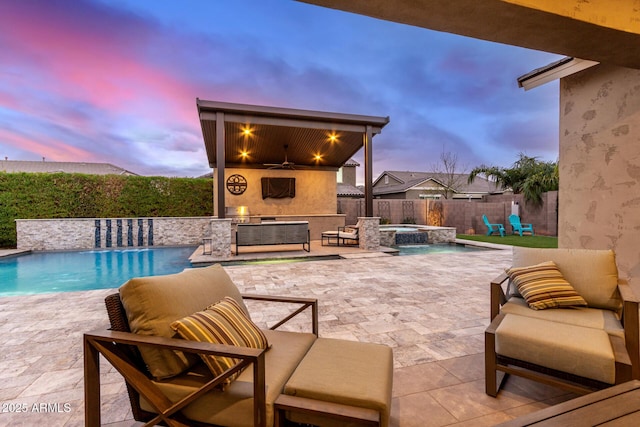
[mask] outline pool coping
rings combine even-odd
[[[0,258],[16,257],[22,255],[28,254],[33,252],[31,250],[17,249],[0,249]]]

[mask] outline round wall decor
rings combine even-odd
[[[227,179],[226,183],[226,187],[229,192],[234,195],[240,195],[244,193],[247,187],[247,182],[246,178],[241,175],[237,174],[233,174]]]

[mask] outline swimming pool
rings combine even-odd
[[[486,250],[490,250],[490,249],[481,247],[461,245],[459,244],[425,244],[423,245],[395,245],[391,247],[398,250],[398,255],[409,255],[426,254],[449,253],[474,252]]]
[[[14,257],[0,258],[0,296],[24,295],[41,293],[79,291],[97,289],[117,288],[132,277],[149,276],[176,273],[191,266],[188,259],[196,247],[172,247],[170,248],[130,248],[119,250],[105,250],[62,252],[40,252]]]

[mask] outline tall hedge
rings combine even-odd
[[[212,179],[205,179],[74,174],[60,173],[50,174],[18,173],[0,173],[0,247],[16,247],[16,234],[15,219],[87,218],[142,217],[166,217],[209,216],[213,214],[213,200]]]

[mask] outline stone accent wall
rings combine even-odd
[[[385,247],[389,247],[393,245],[395,245],[395,238],[396,232],[392,230],[382,230],[381,228],[380,233],[380,245]]]
[[[210,237],[212,241],[211,245],[212,249],[212,255],[219,257],[230,257],[231,253],[232,219],[212,219],[210,222]]]
[[[380,247],[380,237],[379,226],[380,218],[376,217],[361,217],[357,219],[362,222],[358,232],[359,240],[359,248],[366,250],[378,250]]]
[[[202,244],[202,238],[210,234],[210,217],[162,217],[160,218],[130,218],[52,219],[16,220],[17,240],[17,248],[23,250],[66,250],[127,247],[197,245]]]
[[[455,242],[456,236],[456,229],[448,227],[446,228],[430,229],[427,231],[428,237],[428,243],[432,244],[449,243]]]

